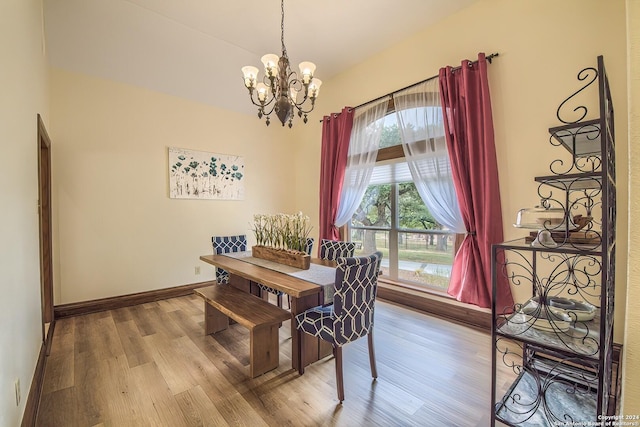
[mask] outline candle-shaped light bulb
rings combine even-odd
[[[245,86],[248,88],[255,88],[258,74],[258,68],[253,66],[243,66],[242,70],[244,77]]]
[[[265,69],[265,73],[268,77],[272,77],[277,75],[278,71],[278,65],[279,57],[274,54],[266,54],[261,59],[264,65]]]
[[[307,85],[308,84],[310,83],[313,77],[316,67],[314,63],[305,61],[299,64],[299,67],[303,84]]]
[[[269,92],[269,88],[265,84],[261,82],[262,83],[258,83],[256,88],[257,92],[257,97],[260,102],[263,103],[266,101]]]
[[[322,81],[320,79],[314,78],[310,82],[308,90],[308,96],[313,99],[317,98],[318,94],[319,94],[320,86],[322,85]]]

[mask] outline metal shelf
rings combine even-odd
[[[535,181],[544,184],[549,185],[555,188],[565,191],[601,190],[602,186],[602,173],[598,172],[587,172],[589,173],[584,173],[561,175],[556,175],[535,177]]]
[[[576,355],[595,360],[599,357],[600,340],[599,331],[599,309],[594,320],[582,322],[575,322],[565,330],[561,327],[554,327],[548,331],[534,328],[535,319],[520,312],[515,313],[502,319],[503,321],[496,329],[496,334],[512,339],[565,352],[571,352]]]
[[[559,105],[556,116],[563,125],[549,128],[551,145],[564,147],[573,157],[570,163],[563,157],[552,161],[549,168],[552,175],[535,177],[541,199],[565,210],[561,226],[535,225],[534,221],[518,218],[517,228],[545,230],[544,236],[534,232],[530,236],[492,245],[492,348],[492,397],[494,404],[491,422],[492,427],[498,421],[510,426],[554,427],[560,425],[595,425],[606,416],[615,415],[618,398],[611,393],[613,341],[613,300],[615,289],[615,234],[616,212],[615,153],[613,107],[603,57],[599,55],[596,68],[587,66],[577,74],[582,86]],[[545,301],[555,296],[587,302],[597,309],[592,320],[583,315],[581,323],[557,310],[553,311],[543,302],[532,311],[529,301]],[[496,293],[501,279],[529,294],[530,300],[512,307],[497,307]],[[582,121],[587,115],[588,107],[574,104],[574,96],[593,84],[598,90],[599,118]],[[565,119],[563,110],[584,113],[575,123]],[[572,221],[581,216],[592,221],[586,226],[582,224],[571,231]],[[509,391],[502,395],[506,385]]]
[[[549,132],[552,136],[558,142],[571,153],[577,157],[600,156],[602,151],[601,142],[601,127],[600,120],[598,119],[550,128]]]
[[[495,406],[496,419],[510,426],[555,427],[565,422],[572,422],[576,425],[588,425],[597,421],[596,398],[596,393],[589,389],[579,389],[572,381],[549,375],[539,375],[535,372],[523,371],[509,390]],[[545,390],[542,395],[539,390]],[[546,398],[547,394],[550,398]]]
[[[577,255],[577,254],[584,255],[598,256],[602,254],[602,245],[599,243],[578,243],[560,242],[556,247],[533,246],[528,242],[526,237],[505,242],[495,245],[498,248],[506,250],[522,250],[536,252],[564,253],[568,254]]]

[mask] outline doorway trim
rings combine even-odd
[[[37,114],[38,171],[38,197],[40,256],[41,307],[42,311],[42,328],[43,340],[46,340],[46,325],[54,321],[53,275],[52,244],[52,232],[51,163],[51,142],[40,114]]]

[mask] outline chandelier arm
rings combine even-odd
[[[303,88],[304,89],[305,95],[305,97],[308,92],[308,87],[309,85],[304,83],[303,81],[299,79],[297,73],[293,71],[289,74],[289,82],[288,84],[290,88],[293,88],[297,90],[295,91],[301,92]]]
[[[289,85],[290,88],[294,88],[299,94],[302,93],[303,97],[301,101],[290,99],[292,106],[294,106],[296,110],[300,111],[305,114],[311,112],[313,109],[313,104],[310,110],[304,110],[303,106],[311,99],[308,95],[308,84],[304,84],[301,80],[297,78],[297,74],[292,71],[291,75],[296,77],[290,80]]]
[[[274,96],[270,96],[268,102],[262,103],[257,102],[254,98],[254,90],[249,89],[249,96],[251,101],[254,106],[258,107],[258,118],[262,118],[264,115],[268,123],[270,114],[274,111],[276,103],[274,102],[275,98]],[[267,111],[266,107],[267,107],[271,104],[271,108]]]
[[[276,104],[274,103],[275,97],[270,97],[272,98],[268,102],[263,105],[257,104],[257,106],[261,108],[264,115],[269,116],[274,110]],[[266,107],[267,107],[270,106],[270,110],[266,111]]]
[[[314,110],[315,104],[315,100],[311,98],[305,98],[304,102],[298,103],[292,103],[296,110],[304,114],[307,114]],[[303,107],[309,103],[305,102],[310,100],[311,102],[308,110],[305,110]]]
[[[274,102],[275,97],[271,95],[268,101],[262,104],[263,103],[258,102],[254,99],[254,95],[253,91],[249,91],[250,100],[252,104],[258,107],[263,108],[268,106]],[[273,111],[273,105],[271,109],[270,111]],[[264,114],[268,114],[270,113],[266,113]]]
[[[275,79],[274,77],[270,78],[267,76],[263,76],[263,82],[272,88],[272,92],[272,93],[268,95],[264,103],[261,103],[254,98],[254,96],[257,98],[257,95],[254,95],[255,89],[253,88],[249,88],[249,94],[252,104],[262,109],[264,115],[269,115],[273,111],[274,107],[273,105],[268,113],[264,111],[265,107],[269,106],[270,104],[274,103],[276,96],[274,95],[275,91],[274,89],[275,85],[271,84]]]
[[[289,80],[289,88],[295,89],[299,93],[303,93],[304,99],[300,102],[293,103],[298,105],[302,104],[307,100],[308,96],[308,89],[309,85],[304,83],[302,80],[298,79],[296,72],[292,72],[289,77],[294,76],[294,78]]]

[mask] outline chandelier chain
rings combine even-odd
[[[284,39],[284,17],[285,19],[284,13],[285,15],[284,8],[284,0],[281,0],[281,40],[282,50],[283,56],[287,56],[286,53],[286,49]]]

